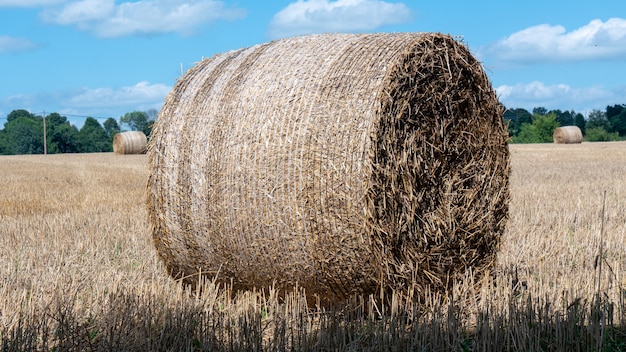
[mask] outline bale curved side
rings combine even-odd
[[[358,35],[340,34],[295,37],[217,55],[196,65],[177,84],[167,98],[153,130],[149,153],[148,210],[154,244],[172,276],[194,283],[199,272],[242,290],[274,284],[284,290],[297,284],[326,301],[342,300],[354,294],[375,292],[379,287],[443,290],[471,269],[478,276],[493,264],[508,213],[509,154],[501,107],[484,71],[465,46],[446,35],[422,33]]]
[[[575,144],[582,143],[583,137],[581,130],[578,126],[563,126],[555,129],[553,136],[554,143],[561,144]]]
[[[139,131],[128,131],[115,134],[113,141],[113,149],[115,154],[142,154],[146,153],[147,147],[147,137],[143,132]]]

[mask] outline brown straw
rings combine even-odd
[[[146,153],[147,143],[147,137],[143,132],[139,131],[128,131],[115,134],[113,141],[113,150],[115,154],[142,154]]]
[[[579,127],[575,126],[562,126],[564,127],[559,127],[554,130],[553,137],[554,143],[561,144],[577,144],[581,143],[583,139],[582,132]]]
[[[389,289],[445,290],[453,280],[464,277],[469,269],[478,276],[493,265],[507,218],[509,194],[509,169],[508,134],[502,118],[503,110],[482,67],[465,46],[449,36],[435,33],[360,34],[331,34],[294,37],[221,54],[202,61],[181,78],[167,98],[153,130],[149,151],[148,210],[154,244],[172,276],[194,284],[200,273],[241,290],[273,285],[285,291],[297,285],[326,302],[343,300],[351,295],[374,293],[381,287]]]

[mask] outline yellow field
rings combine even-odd
[[[334,320],[337,312],[307,311],[296,295],[285,305],[270,293],[241,295],[233,299],[207,283],[202,295],[189,292],[169,278],[152,245],[144,202],[147,176],[147,156],[103,154],[17,156],[0,156],[0,350],[56,349],[61,350],[234,350],[256,348],[271,350],[325,350],[377,350],[376,346],[396,345],[398,349],[498,350],[559,349],[584,350],[593,345],[608,350],[626,349],[624,300],[626,295],[626,142],[569,145],[511,145],[512,165],[510,219],[493,275],[495,282],[484,285],[477,298],[434,300],[431,306],[421,307],[395,303],[388,313],[363,303],[348,315],[344,309],[341,320]],[[467,293],[469,285],[460,282],[457,291]]]

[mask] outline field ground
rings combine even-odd
[[[151,243],[144,202],[147,174],[145,155],[84,154],[76,155],[1,156],[0,166],[0,351],[44,350],[69,351],[214,350],[393,350],[526,351],[531,350],[626,351],[626,142],[571,144],[510,145],[512,161],[510,219],[493,273],[476,293],[469,282],[458,283],[450,297],[432,297],[431,301],[418,305],[395,294],[385,305],[366,297],[357,297],[346,306],[323,310],[307,308],[298,291],[281,302],[270,288],[231,297],[229,290],[219,290],[204,281],[202,293],[192,292],[169,278]]]

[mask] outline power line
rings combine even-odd
[[[60,114],[58,115],[69,117],[77,117],[88,118],[90,117],[99,120],[106,120],[113,117],[102,117],[90,116],[82,115],[64,114]]]
[[[82,115],[68,114],[56,113],[61,116],[70,117],[75,117],[88,118],[90,117],[99,120],[106,120],[110,118],[116,119],[112,117],[102,117],[94,116]],[[47,112],[43,111],[42,112],[30,113],[30,114],[35,116],[39,116]],[[0,117],[0,120],[8,120],[8,118],[6,117]],[[49,115],[51,114],[46,114]]]

